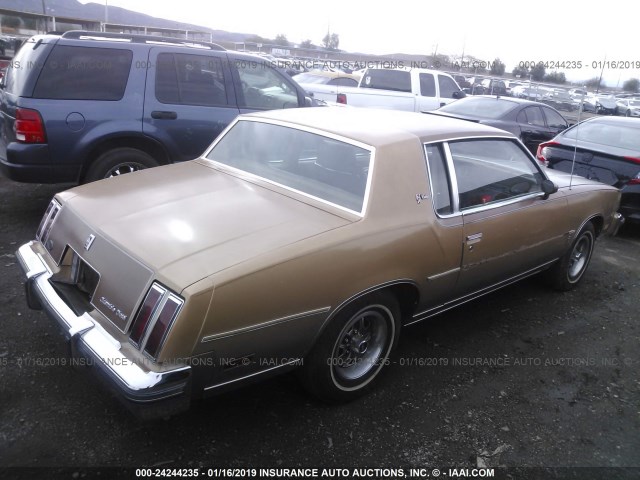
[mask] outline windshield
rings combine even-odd
[[[575,139],[578,134],[578,140],[603,145],[632,150],[640,153],[640,124],[636,127],[627,126],[616,124],[610,124],[602,122],[588,121],[583,123],[566,131],[563,135],[566,138]]]
[[[495,98],[466,98],[441,107],[438,111],[454,114],[484,118],[496,119],[501,117],[507,112],[516,107],[517,103],[507,100]]]
[[[239,120],[220,140],[207,155],[209,159],[252,174],[274,183],[363,215],[372,156],[371,151],[355,145],[317,134],[293,128],[256,121]]]

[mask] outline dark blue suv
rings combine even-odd
[[[188,160],[199,156],[214,139],[238,114],[252,111],[311,106],[311,100],[292,79],[261,58],[226,50],[218,45],[181,39],[78,31],[36,36],[26,42],[15,56],[0,87],[0,169],[7,178],[22,182],[53,183],[73,182],[82,183],[159,165]]]

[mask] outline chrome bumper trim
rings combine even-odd
[[[27,278],[27,294],[32,300],[34,296],[47,314],[59,324],[71,346],[71,354],[73,358],[84,359],[83,363],[91,367],[96,367],[112,392],[127,404],[146,404],[176,397],[185,397],[187,407],[190,400],[191,374],[191,366],[182,366],[168,371],[156,372],[146,370],[122,353],[120,342],[111,335],[88,313],[77,317],[48,282],[53,273],[42,255],[44,250],[39,242],[31,241],[17,249],[16,256]],[[174,411],[163,411],[163,414],[175,413],[186,408],[182,406]]]

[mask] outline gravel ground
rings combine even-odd
[[[87,470],[91,467],[147,467],[180,468],[205,467],[258,468],[437,468],[454,477],[449,468],[495,467],[497,478],[640,478],[640,335],[638,305],[640,291],[640,229],[625,227],[618,237],[599,240],[590,268],[578,289],[560,295],[533,278],[404,330],[392,363],[370,395],[347,405],[331,408],[308,398],[291,374],[196,404],[187,414],[146,424],[135,420],[85,373],[60,364],[67,349],[55,325],[42,313],[29,310],[25,304],[21,272],[13,254],[18,246],[32,238],[46,205],[59,187],[14,184],[0,177],[0,307],[0,478],[114,478],[114,471]],[[557,470],[535,470],[528,467],[571,467]],[[41,467],[34,471],[14,467]]]

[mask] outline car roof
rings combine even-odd
[[[623,126],[635,128],[640,130],[640,121],[634,118],[622,117],[607,116],[605,117],[592,117],[588,119],[584,120],[584,122],[590,122],[613,126]]]
[[[340,108],[336,107],[313,107],[309,108],[276,110],[242,115],[241,117],[262,119],[289,123],[301,127],[318,130],[334,135],[345,137],[375,147],[380,147],[414,140],[418,137],[424,143],[458,138],[492,136],[513,137],[510,133],[488,126],[468,121],[418,113],[400,111],[351,107]]]

